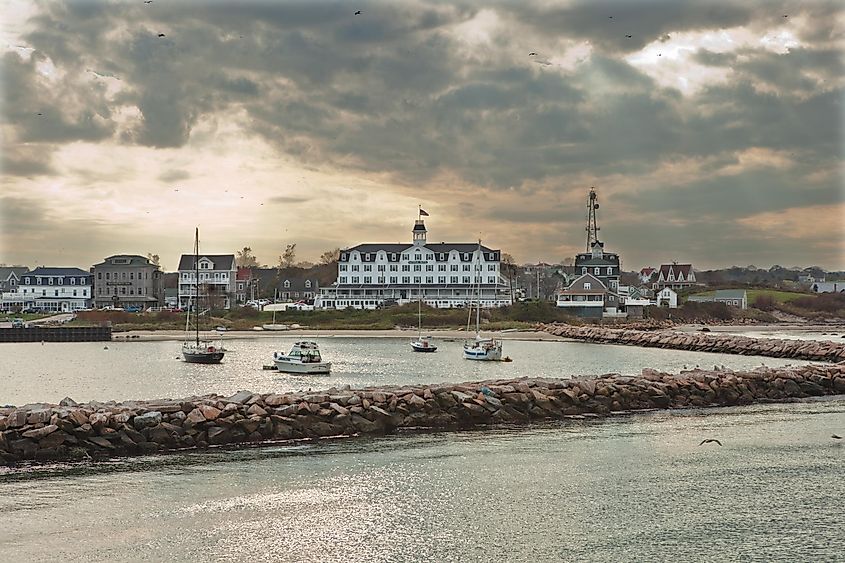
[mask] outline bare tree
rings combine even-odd
[[[286,245],[285,249],[282,254],[279,258],[279,269],[287,268],[293,266],[296,260],[296,243]]]
[[[335,248],[330,250],[323,252],[320,257],[320,264],[330,264],[339,260],[341,249],[339,248]]]
[[[259,264],[257,259],[252,253],[251,247],[244,247],[241,251],[237,251],[236,260],[236,265],[239,267],[253,268],[258,267]]]

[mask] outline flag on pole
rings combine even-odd
[[[429,216],[429,213],[428,213],[420,208],[419,211],[420,216]]]

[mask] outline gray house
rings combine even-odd
[[[23,274],[29,271],[29,268],[20,266],[13,266],[11,267],[0,267],[0,293],[5,292],[16,292]]]
[[[743,289],[731,289],[729,290],[716,290],[712,295],[694,295],[689,297],[687,301],[696,302],[715,302],[724,303],[727,305],[737,307],[743,310],[747,309],[747,292]]]
[[[113,306],[118,306],[122,307],[131,306],[143,308],[161,306],[163,302],[163,292],[162,273],[159,266],[150,262],[148,258],[138,255],[115,255],[107,258],[102,262],[91,267],[94,284],[94,299],[96,307]]]

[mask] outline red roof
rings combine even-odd
[[[664,280],[668,279],[671,271],[673,274],[673,279],[678,279],[680,274],[682,274],[684,280],[688,279],[692,268],[692,264],[663,264],[660,268],[660,272]]]
[[[236,280],[242,281],[246,281],[252,279],[252,272],[250,268],[246,267],[238,267],[236,278]]]
[[[646,267],[641,269],[640,274],[644,276],[649,276],[656,271],[655,268],[651,267]]]

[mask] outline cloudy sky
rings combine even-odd
[[[837,1],[729,1],[623,0],[468,2],[370,1],[221,2],[163,0],[43,2],[4,0],[2,27],[2,186],[0,190],[0,263],[88,266],[115,253],[160,253],[165,268],[174,269],[179,254],[191,250],[194,226],[199,224],[204,251],[225,254],[250,245],[261,262],[275,264],[284,244],[297,242],[300,259],[315,259],[326,249],[366,242],[407,242],[418,204],[427,210],[430,241],[471,241],[479,237],[524,261],[558,261],[584,249],[584,207],[590,185],[600,193],[599,221],[607,248],[620,252],[627,270],[673,260],[693,262],[699,269],[736,264],[845,266],[845,194],[843,190],[843,107],[845,11]]]

